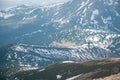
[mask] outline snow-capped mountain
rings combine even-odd
[[[41,66],[60,61],[69,61],[67,60],[74,61],[78,61],[93,60],[97,58],[105,58],[114,57],[118,57],[119,55],[112,53],[108,50],[103,49],[98,47],[90,47],[86,45],[87,46],[81,47],[82,46],[78,47],[70,48],[66,48],[50,47],[42,47],[38,45],[34,45],[20,44],[15,44],[17,45],[12,45],[9,47],[7,47],[8,51],[6,50],[5,49],[7,48],[2,48],[1,50],[1,54],[4,54],[5,52],[6,51],[5,59],[8,61],[12,61],[13,63],[17,61],[18,61],[20,65],[26,65],[26,64],[34,66]]]
[[[62,3],[44,6],[34,7],[26,5],[22,5],[17,7],[10,8],[5,10],[0,10],[0,52],[2,56],[0,56],[1,58],[0,57],[1,62],[5,62],[0,64],[9,63],[13,68],[16,64],[20,65],[41,66],[60,61],[68,60],[75,61],[80,61],[93,59],[100,58],[116,57],[120,57],[120,5],[120,1],[118,0],[72,0],[65,3]]]
[[[100,58],[111,58],[120,57],[120,55],[115,53],[113,53],[109,50],[103,49],[96,46],[87,45],[76,47],[67,48],[53,47],[42,47],[38,45],[34,45],[20,44],[13,44],[15,45],[11,45],[0,48],[0,54],[1,52],[0,60],[1,58],[0,65],[0,71],[1,71],[0,75],[9,75],[7,76],[14,74],[14,72],[22,70],[37,69],[37,67],[39,67],[46,66],[46,65],[62,61],[66,61],[68,62],[72,61],[77,62],[81,61],[94,60]]]
[[[5,10],[1,10],[0,13],[0,31],[1,29],[0,36],[0,44],[3,45],[17,42],[32,44],[39,44],[43,46],[48,46],[54,41],[59,42],[62,40],[72,41],[75,42],[79,43],[81,42],[80,39],[83,35],[79,33],[76,33],[76,30],[80,31],[87,29],[88,34],[88,36],[90,31],[97,31],[101,33],[104,32],[104,34],[109,34],[107,33],[115,34],[119,34],[120,32],[119,26],[120,20],[120,9],[119,11],[120,2],[116,0],[105,0],[107,1],[99,0],[83,0],[85,1],[79,0],[73,0],[66,3],[61,3],[43,7],[42,6],[38,7],[33,7],[24,5],[12,8]],[[63,32],[66,36],[64,38]],[[69,35],[71,34],[78,34],[76,35]],[[9,40],[5,39],[8,38],[9,38]],[[76,37],[78,38],[73,38]],[[81,40],[84,41],[86,40]],[[74,31],[75,29],[75,33]]]

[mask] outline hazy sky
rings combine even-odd
[[[5,8],[15,6],[22,4],[28,4],[33,6],[36,5],[45,5],[59,2],[64,2],[69,0],[0,0],[0,8],[4,9]]]

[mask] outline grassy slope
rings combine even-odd
[[[120,73],[119,73],[117,74],[116,74],[102,78],[96,79],[97,80],[120,80]]]
[[[90,80],[95,78],[99,78],[108,76],[112,74],[115,74],[120,72],[120,58],[116,58],[114,59],[102,59],[91,61],[76,63],[57,63],[43,68],[46,70],[42,71],[39,71],[42,69],[27,71],[23,71],[19,72],[12,76],[11,75],[11,80],[14,80],[15,76],[16,77],[21,80],[21,79],[24,80],[57,80],[56,77],[56,75],[62,75],[62,78],[59,80],[65,80],[65,79],[79,74],[83,74],[78,78],[74,80],[85,80],[89,79],[87,80],[91,79]]]

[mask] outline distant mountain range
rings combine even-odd
[[[80,61],[93,60],[99,58],[105,58],[120,57],[120,1],[118,0],[71,0],[65,3],[60,3],[51,5],[35,7],[24,5],[6,9],[7,10],[0,10],[0,66],[1,74],[8,74],[12,71],[14,70],[18,70],[23,66],[43,66],[57,62],[62,61],[76,61],[76,62]]]
[[[97,41],[101,42],[101,45],[108,45],[105,39],[110,40],[109,38],[114,38],[119,36],[120,30],[120,25],[119,27],[120,19],[120,12],[119,8],[120,4],[120,1],[116,0],[105,0],[107,1],[101,0],[83,0],[85,1],[79,0],[71,0],[70,2],[64,3],[55,4],[42,7],[43,6],[38,7],[34,7],[23,5],[16,7],[11,8],[4,10],[0,10],[0,43],[1,47],[3,45],[15,43],[16,43],[37,44],[38,46],[38,44],[42,46],[49,46],[54,42],[60,43],[63,40],[67,42],[72,42],[77,44],[78,45],[82,45],[89,41],[93,43],[96,42],[97,45]]]

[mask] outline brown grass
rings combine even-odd
[[[117,73],[119,74],[115,74],[104,78],[94,79],[97,80],[120,80],[120,73]]]

